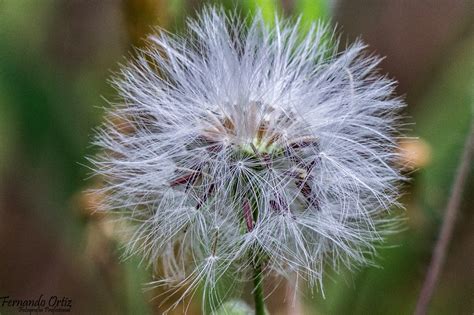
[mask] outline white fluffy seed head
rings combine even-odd
[[[314,283],[321,282],[323,266],[329,264],[336,268],[342,263],[349,268],[365,263],[374,251],[374,245],[392,222],[384,216],[398,196],[396,184],[401,178],[395,167],[397,113],[404,103],[393,97],[394,82],[375,73],[379,58],[364,56],[364,44],[357,42],[340,54],[335,51],[336,43],[326,25],[313,25],[305,36],[301,35],[299,23],[277,20],[272,27],[266,26],[259,14],[245,24],[219,10],[207,9],[197,20],[188,21],[188,33],[183,37],[162,33],[151,37],[151,44],[138,59],[123,68],[113,82],[120,95],[120,101],[109,110],[110,120],[101,128],[96,141],[103,153],[93,160],[95,172],[105,179],[106,210],[120,212],[133,228],[128,247],[129,253],[139,253],[159,270],[162,278],[158,283],[187,284],[190,291],[201,282],[212,292],[216,282],[224,273],[235,272],[237,280],[249,275],[257,259],[266,270],[287,277],[293,273]]]

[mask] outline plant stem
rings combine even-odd
[[[256,262],[255,264],[254,271],[255,272],[254,277],[254,292],[253,290],[255,305],[255,314],[258,315],[265,315],[265,305],[264,301],[263,282],[261,263],[260,262]]]
[[[453,232],[459,206],[460,206],[463,189],[469,173],[470,164],[474,154],[474,124],[471,120],[471,125],[469,133],[467,136],[461,159],[456,174],[447,206],[445,212],[441,229],[434,251],[417,304],[415,312],[416,315],[423,315],[427,313],[428,307],[436,286],[440,274],[446,258],[447,251]]]

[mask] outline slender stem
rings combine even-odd
[[[423,315],[427,313],[428,307],[436,286],[438,279],[446,258],[447,251],[452,235],[458,211],[461,201],[463,189],[469,173],[470,163],[474,154],[474,124],[471,120],[471,126],[466,141],[461,159],[452,188],[451,194],[446,208],[441,229],[425,279],[422,289],[419,296],[415,312],[416,315]]]
[[[264,301],[263,282],[261,263],[260,262],[256,262],[254,269],[255,274],[254,275],[254,292],[253,290],[255,305],[255,314],[258,315],[265,315],[265,305]]]

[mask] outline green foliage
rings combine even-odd
[[[260,10],[262,15],[264,19],[268,24],[273,25],[275,17],[279,12],[280,8],[279,1],[275,0],[244,0],[244,7],[249,13],[254,13]]]
[[[314,21],[323,20],[325,21],[330,19],[330,9],[328,0],[296,0],[295,13],[302,16],[303,25],[307,26]]]
[[[474,48],[474,38],[472,38],[459,48],[454,58],[449,58],[449,63],[441,73],[440,77],[430,90],[426,98],[417,106],[414,114],[416,135],[420,136],[430,144],[432,153],[432,162],[421,172],[420,195],[422,204],[428,215],[434,218],[439,218],[446,202],[469,126],[473,116],[472,107],[474,103],[474,72],[472,52]]]

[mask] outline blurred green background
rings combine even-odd
[[[388,240],[376,260],[378,267],[363,268],[355,273],[329,274],[325,280],[325,300],[319,292],[304,291],[298,298],[293,309],[291,286],[268,280],[267,289],[277,286],[276,293],[267,301],[271,314],[411,314],[428,264],[474,106],[474,2],[470,0],[344,0],[328,2],[313,0],[249,1],[149,0],[0,0],[0,296],[36,299],[40,294],[66,296],[73,299],[72,314],[160,314],[163,309],[157,290],[143,290],[145,282],[151,280],[150,272],[139,266],[139,258],[121,261],[120,239],[111,231],[111,222],[92,212],[99,196],[88,195],[83,192],[95,184],[88,171],[85,156],[93,154],[95,149],[89,145],[94,127],[100,124],[106,99],[114,98],[114,91],[106,84],[110,74],[118,69],[118,64],[134,54],[133,47],[142,47],[146,36],[155,25],[175,33],[182,31],[186,17],[194,15],[204,4],[219,3],[231,10],[236,6],[243,13],[261,8],[270,22],[275,13],[288,16],[302,14],[305,23],[319,18],[330,19],[337,25],[344,43],[361,36],[370,46],[370,51],[387,57],[382,64],[383,71],[399,81],[398,93],[407,100],[408,134],[420,139],[403,145],[410,151],[413,168],[406,171],[411,180],[405,187],[402,200],[406,206],[406,229]],[[472,169],[447,259],[429,314],[472,314],[474,310],[474,182]],[[199,301],[192,301],[187,313],[200,314]],[[0,307],[1,315],[9,312]],[[184,306],[174,312],[181,314]]]

